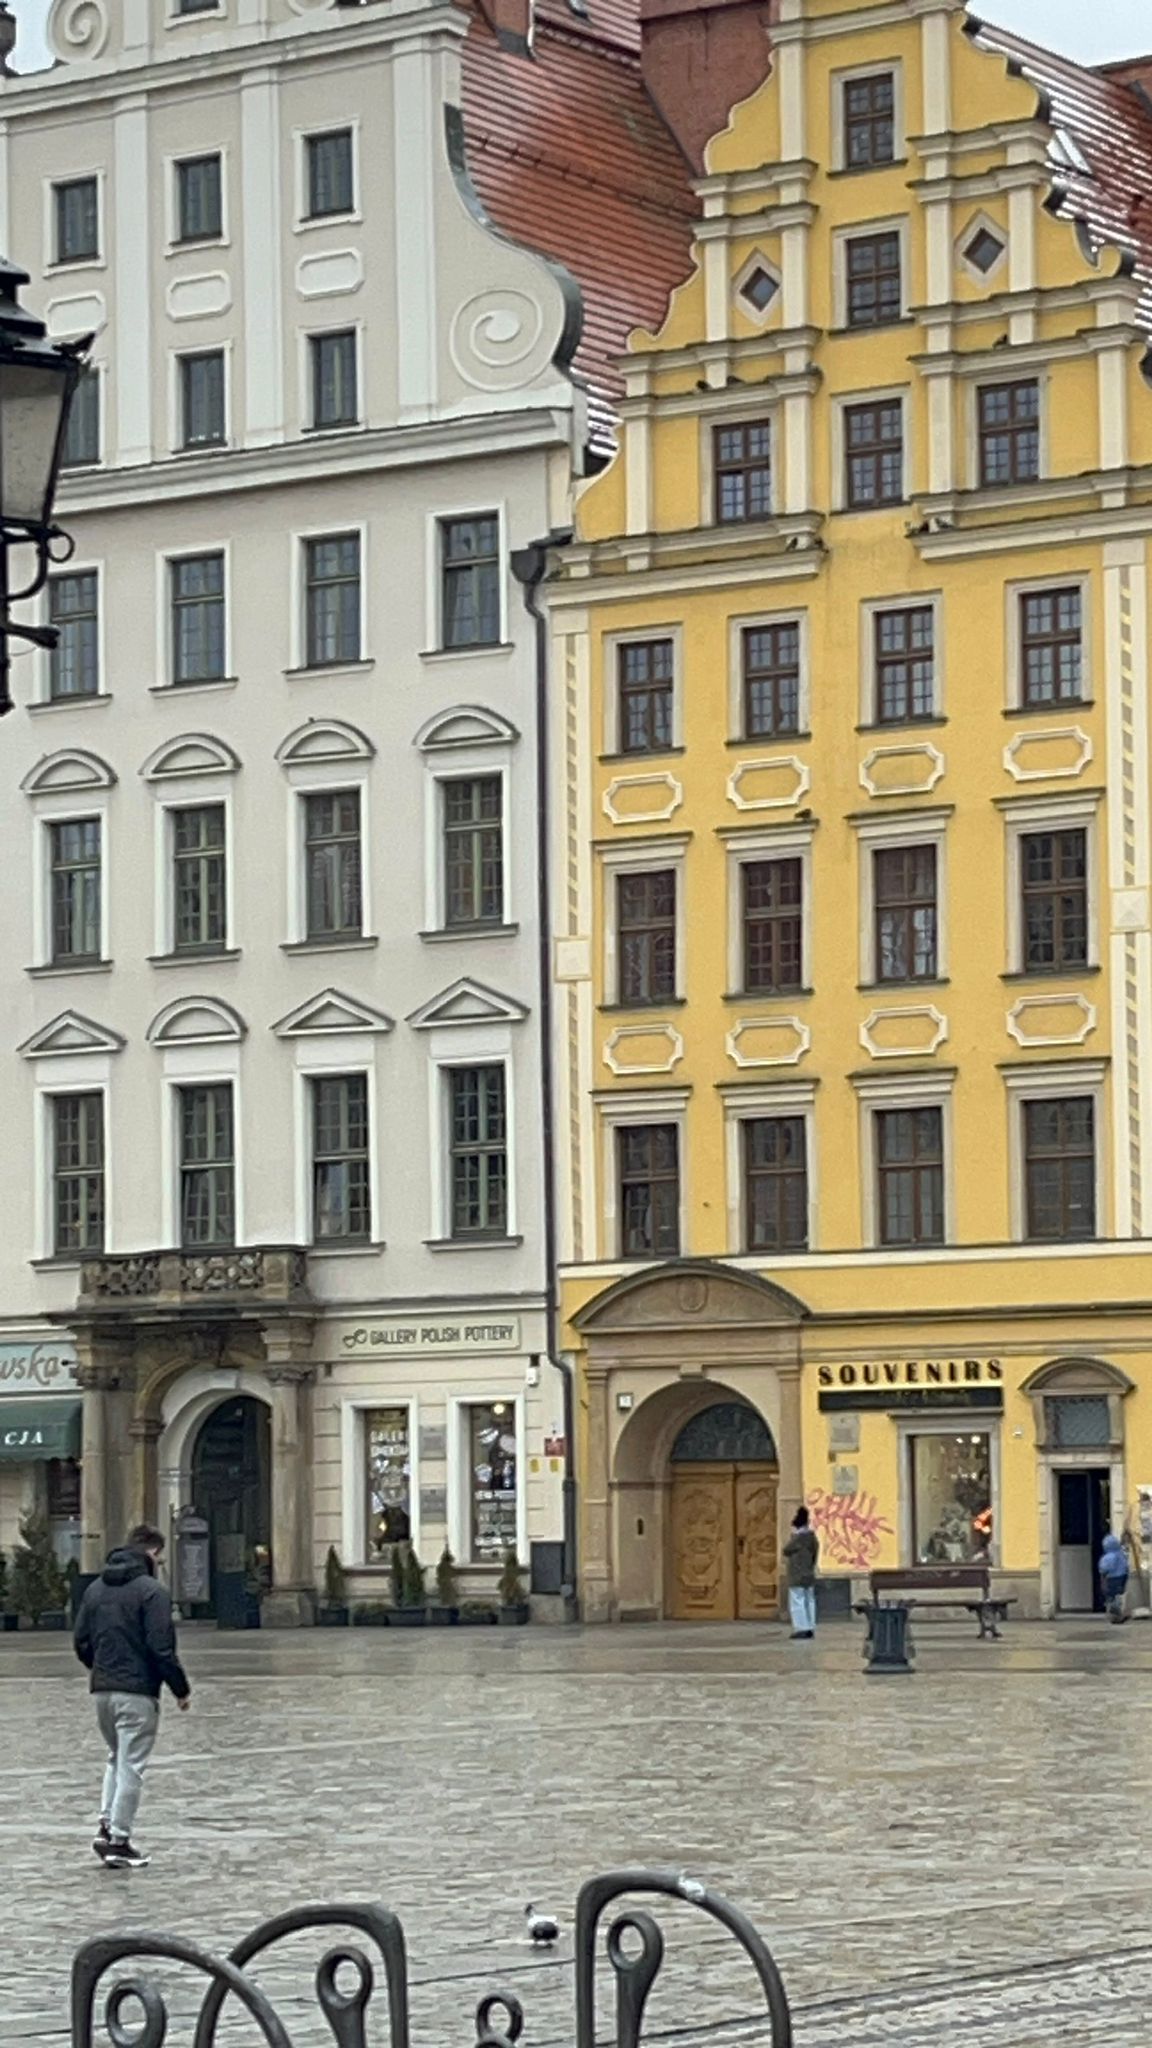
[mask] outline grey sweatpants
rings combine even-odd
[[[143,1773],[155,1743],[159,1724],[159,1702],[143,1695],[115,1692],[95,1694],[98,1725],[109,1752],[104,1780],[101,1810],[114,1839],[130,1840],[142,1790]]]

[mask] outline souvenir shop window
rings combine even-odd
[[[913,1556],[915,1563],[928,1565],[960,1563],[990,1559],[993,1534],[991,1472],[991,1437],[985,1432],[958,1431],[918,1434],[908,1438]]]
[[[515,1403],[499,1400],[483,1404],[471,1404],[466,1411],[469,1503],[468,1546],[470,1561],[479,1564],[498,1564],[518,1542],[518,1453]]]
[[[411,1539],[411,1455],[409,1410],[404,1406],[365,1410],[364,1421],[367,1489],[366,1554],[369,1562],[388,1563],[392,1545]]]

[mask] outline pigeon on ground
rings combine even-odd
[[[532,1943],[540,1946],[549,1945],[557,1941],[560,1932],[559,1923],[552,1915],[538,1910],[530,1901],[525,1908],[528,1935]]]

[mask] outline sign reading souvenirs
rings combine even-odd
[[[71,1343],[55,1339],[36,1342],[0,1342],[0,1393],[5,1394],[67,1391],[76,1388],[76,1353]]]
[[[340,1345],[345,1354],[362,1355],[397,1353],[415,1355],[441,1352],[491,1353],[516,1352],[520,1345],[520,1324],[517,1318],[477,1317],[388,1322],[357,1326],[344,1332]]]
[[[818,1368],[818,1381],[821,1388],[862,1386],[900,1388],[922,1386],[956,1387],[983,1384],[1002,1384],[1004,1367],[999,1359],[950,1359],[850,1362],[834,1365],[825,1363]]]

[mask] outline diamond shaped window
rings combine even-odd
[[[981,226],[966,245],[963,252],[966,260],[984,275],[989,274],[1003,254],[1005,243],[987,227]]]
[[[740,296],[759,314],[766,312],[779,290],[778,282],[765,267],[757,265],[746,278],[740,288]]]

